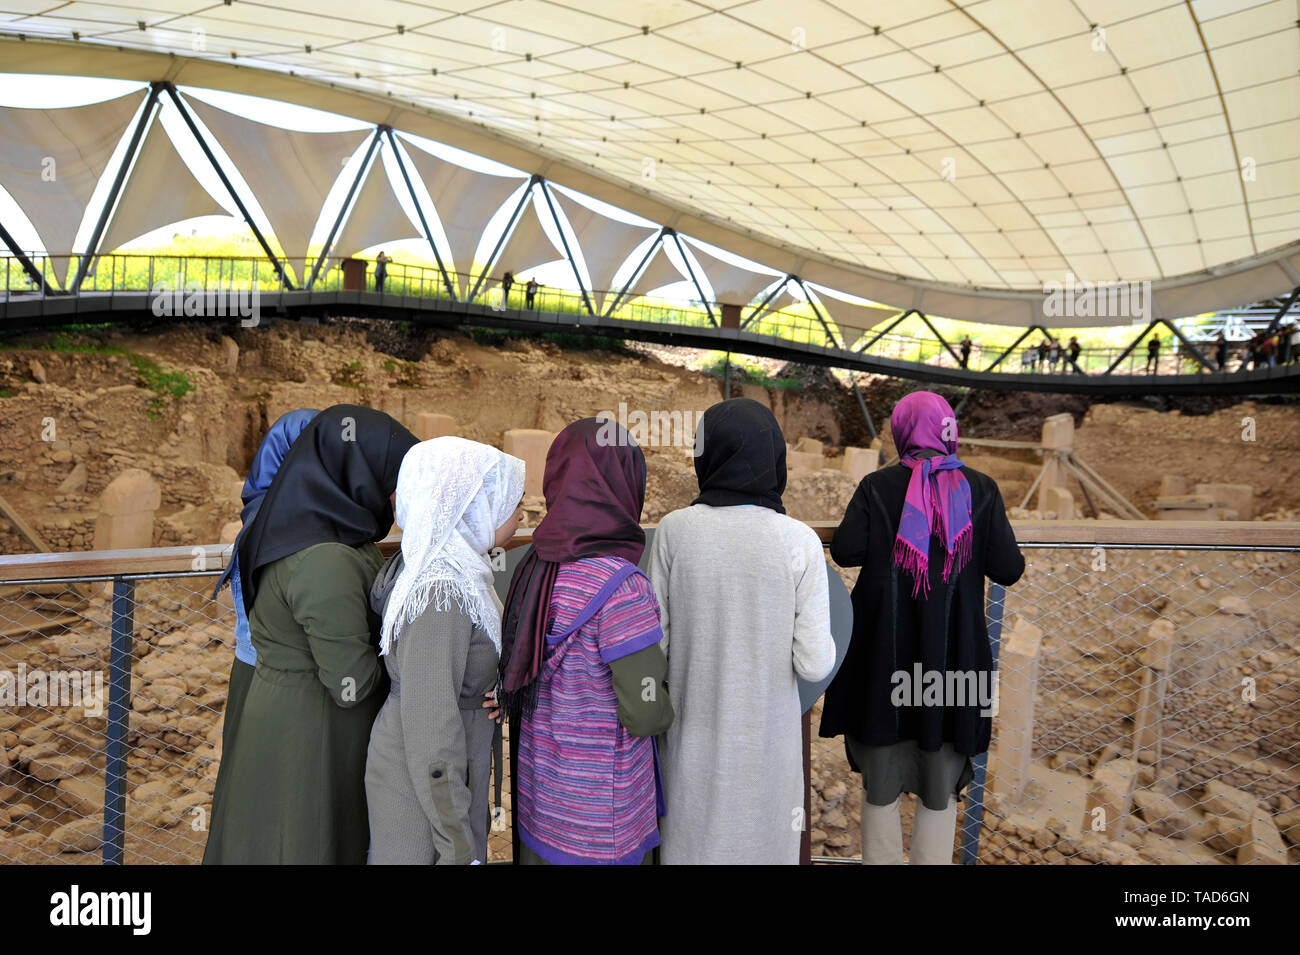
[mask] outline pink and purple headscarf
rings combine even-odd
[[[972,545],[972,499],[969,483],[959,469],[964,465],[957,457],[957,428],[955,414],[945,398],[932,392],[919,391],[908,394],[896,404],[891,417],[892,436],[902,464],[912,469],[893,553],[894,564],[914,577],[913,598],[928,596],[930,538],[937,535],[947,553],[942,578],[946,583],[962,569],[970,557]],[[922,456],[925,451],[939,452],[933,456]]]

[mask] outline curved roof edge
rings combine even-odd
[[[167,80],[179,85],[242,93],[320,109],[427,137],[533,173],[778,270],[898,309],[915,308],[929,315],[959,320],[1021,326],[1033,323],[1063,327],[1123,325],[1154,318],[1179,318],[1218,310],[1284,294],[1300,284],[1300,242],[1205,271],[1151,282],[1143,312],[1105,317],[1045,314],[1043,291],[982,289],[927,281],[881,272],[776,241],[653,195],[648,190],[581,166],[509,134],[428,108],[311,79],[237,64],[70,41],[0,37],[0,69],[5,72],[81,76],[146,81]]]

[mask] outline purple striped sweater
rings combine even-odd
[[[521,840],[546,861],[556,864],[637,864],[658,842],[656,773],[653,738],[632,737],[620,723],[609,662],[641,650],[662,640],[658,603],[649,580],[638,572],[620,584],[601,609],[587,624],[557,645],[548,645],[537,681],[536,706],[522,719],[518,755],[516,810]],[[617,557],[587,558],[563,565],[557,573],[549,611],[548,636],[567,629],[610,577],[627,562]]]

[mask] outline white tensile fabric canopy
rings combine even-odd
[[[111,253],[141,235],[175,222],[204,215],[229,215],[228,211],[216,202],[186,165],[160,122],[155,118],[146,133],[100,246],[100,252]],[[160,189],[159,183],[166,183],[166,189]]]
[[[647,294],[662,287],[688,280],[672,262],[664,250],[662,237],[656,242],[652,256],[632,285],[624,301]]]
[[[27,216],[47,250],[58,253],[70,251],[96,185],[147,93],[141,91],[86,106],[45,110],[0,107],[0,183]],[[69,259],[61,256],[50,262],[60,284],[65,284]]]
[[[426,188],[451,249],[453,260],[450,264],[458,274],[462,297],[466,293],[475,253],[480,239],[489,221],[511,195],[517,191],[524,179],[481,173],[434,156],[405,137],[401,137],[407,157]]]
[[[409,218],[396,197],[382,160],[381,151],[388,149],[386,145],[376,151],[347,219],[333,246],[333,253],[347,256],[383,243],[423,237]]]
[[[305,256],[322,207],[345,162],[372,132],[367,130],[326,133],[293,131],[253,121],[189,97],[187,103],[208,130],[214,135],[252,190],[285,254],[300,263]]]
[[[583,256],[594,290],[603,292],[611,290],[614,276],[632,252],[656,230],[613,220],[591,209],[559,190],[553,189],[550,193],[562,214],[566,217],[580,241]]]
[[[715,301],[739,305],[747,305],[762,291],[773,284],[781,276],[774,274],[762,273],[731,264],[704,250],[700,244],[689,237],[683,237],[696,261],[701,267],[712,287]]]
[[[512,230],[491,269],[498,277],[508,271],[518,275],[530,269],[556,260],[557,255],[563,256],[563,250],[544,230],[538,216],[550,214],[538,206],[539,200],[535,187],[530,192],[524,208],[520,212]]]
[[[700,0],[607,4],[589,0],[526,0],[494,6],[420,5],[373,0],[359,30],[357,7],[339,1],[191,6],[168,0],[137,10],[72,0],[0,24],[0,56],[8,70],[158,80],[284,99],[391,126],[505,162],[771,268],[891,306],[952,318],[1018,324],[1036,320],[1060,326],[1130,323],[1095,283],[1152,283],[1143,309],[1172,318],[1277,295],[1300,283],[1300,59],[1294,0],[1013,0],[861,2],[754,0],[721,9]],[[1076,286],[1045,307],[1045,288]]]

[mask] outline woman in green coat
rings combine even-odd
[[[375,542],[387,535],[393,520],[391,499],[404,453],[418,441],[406,428],[384,413],[354,405],[337,405],[319,414],[291,447],[252,522],[245,526],[236,544],[245,605],[258,661],[236,732],[224,750],[204,864],[364,864],[369,841],[364,781],[366,751],[374,718],[386,695],[387,679],[375,649],[379,622],[368,603],[369,588],[383,561]]]

